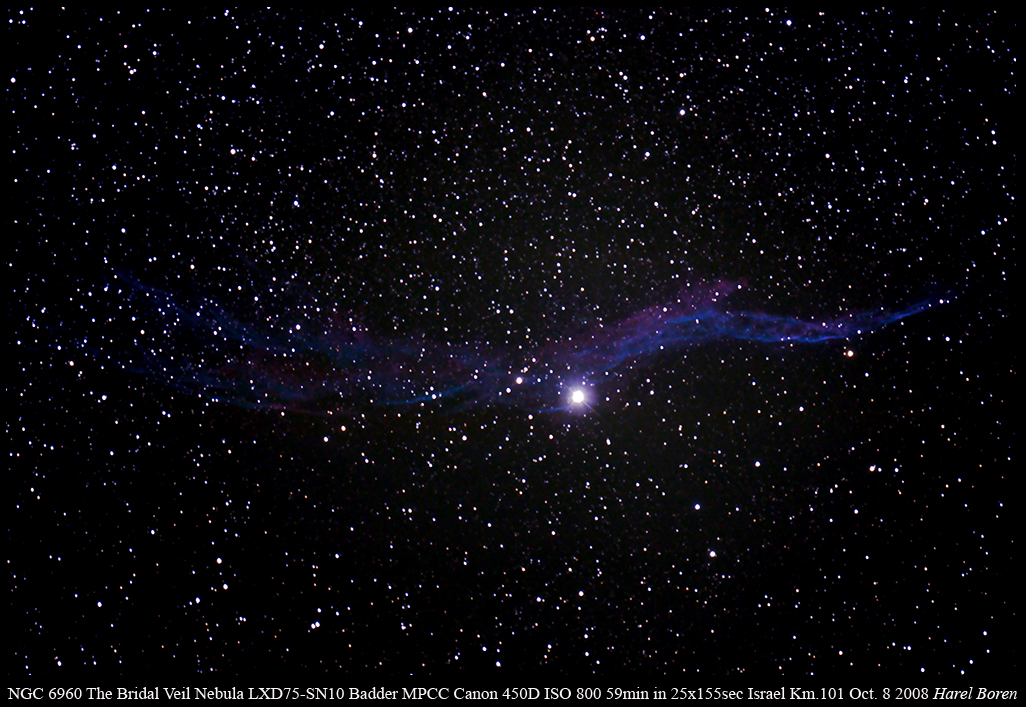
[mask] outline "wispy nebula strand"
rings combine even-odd
[[[686,288],[671,302],[645,309],[617,322],[602,324],[527,351],[508,351],[488,346],[374,336],[344,317],[281,326],[264,321],[247,321],[209,299],[184,305],[168,292],[148,287],[122,273],[118,293],[135,303],[143,301],[161,321],[158,331],[185,331],[196,349],[181,351],[183,337],[168,337],[179,343],[142,342],[142,353],[127,356],[105,352],[107,358],[121,360],[127,368],[215,400],[248,407],[311,411],[350,410],[371,406],[414,406],[439,404],[450,410],[501,404],[540,412],[567,408],[569,388],[619,378],[663,357],[704,343],[725,340],[817,343],[853,337],[885,326],[948,301],[943,295],[927,298],[896,311],[878,310],[854,312],[829,320],[808,321],[792,317],[728,308],[728,295],[741,287],[736,282],[703,283]],[[204,363],[219,358],[217,366]]]

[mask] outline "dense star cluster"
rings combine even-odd
[[[11,209],[9,444],[9,675],[149,677],[167,672],[235,676],[260,667],[325,676],[468,675],[730,677],[983,677],[1014,672],[1012,437],[1006,405],[1014,384],[1013,301],[1016,65],[1012,15],[758,10],[446,10],[423,11],[11,11],[8,21]]]

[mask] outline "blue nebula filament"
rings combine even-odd
[[[787,316],[729,309],[724,300],[741,286],[728,281],[684,288],[672,302],[642,310],[629,317],[550,342],[528,352],[511,352],[480,345],[375,336],[346,317],[282,326],[242,319],[211,300],[181,304],[169,292],[147,287],[126,274],[118,275],[125,297],[144,300],[165,322],[159,329],[187,332],[209,356],[174,350],[176,345],[152,346],[142,355],[128,357],[125,367],[211,399],[246,407],[319,412],[354,410],[367,407],[414,407],[436,405],[451,411],[496,404],[543,412],[584,407],[590,385],[620,377],[660,357],[709,342],[731,340],[772,343],[799,342],[811,344],[847,339],[875,330],[948,301],[945,296],[928,297],[897,311],[880,310],[853,312],[830,320],[809,321]]]

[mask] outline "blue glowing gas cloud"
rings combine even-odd
[[[212,399],[249,407],[311,411],[352,410],[369,406],[442,406],[448,410],[499,404],[540,411],[563,409],[568,403],[565,393],[571,386],[595,384],[618,378],[659,357],[710,341],[727,340],[816,343],[855,337],[948,301],[944,296],[929,297],[898,311],[875,310],[851,313],[836,319],[807,321],[791,317],[730,309],[725,300],[740,285],[724,282],[687,287],[670,303],[645,309],[625,319],[589,329],[528,351],[509,352],[478,345],[375,336],[342,316],[319,316],[317,320],[287,323],[261,316],[242,317],[207,299],[182,303],[168,292],[146,286],[123,273],[116,278],[118,293],[134,303],[145,302],[158,317],[158,331],[187,333],[188,347],[179,340],[146,345],[123,366]],[[303,307],[305,311],[324,312],[320,307]]]

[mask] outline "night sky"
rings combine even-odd
[[[1011,678],[1018,667],[1010,397],[1014,384],[1015,30],[1014,14],[599,10],[101,13],[41,9],[8,13],[9,307],[8,675],[28,678],[264,675],[554,678],[632,676],[691,683],[741,677],[861,679],[876,676],[929,686],[944,678]]]

